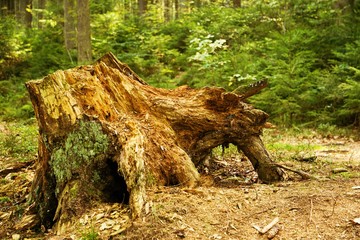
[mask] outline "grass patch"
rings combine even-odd
[[[3,197],[0,197],[0,205],[2,203],[6,203],[11,201],[12,200],[8,197],[7,196]]]
[[[3,127],[5,128],[0,134],[0,155],[9,157],[15,159],[19,161],[26,161],[33,157],[37,152],[37,145],[38,127],[34,120],[26,122],[14,122],[8,123]]]
[[[239,154],[236,146],[232,144],[227,145],[229,146],[222,146],[220,145],[212,149],[212,154],[215,156],[221,156],[228,157],[235,154]]]
[[[84,240],[96,240],[100,239],[99,236],[99,235],[95,230],[93,227],[92,228],[87,231],[88,232],[83,232],[81,238],[79,239]]]

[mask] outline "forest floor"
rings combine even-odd
[[[36,156],[17,155],[9,154],[10,150],[22,151],[15,148],[16,140],[12,128],[1,122],[0,129],[1,154],[0,154],[0,239],[170,239],[333,239],[360,239],[360,141],[349,137],[340,137],[332,135],[321,137],[316,133],[306,134],[302,131],[298,134],[290,134],[284,131],[270,130],[265,131],[263,139],[273,159],[280,164],[312,174],[318,180],[305,180],[295,173],[288,172],[289,180],[273,184],[262,184],[257,181],[257,176],[248,160],[236,151],[233,146],[223,152],[221,148],[214,149],[213,159],[198,168],[202,175],[199,187],[191,189],[178,186],[168,187],[159,187],[148,189],[147,201],[143,216],[134,222],[130,221],[128,205],[118,203],[103,203],[88,210],[60,236],[54,236],[50,230],[42,229],[46,233],[37,233],[26,229],[26,224],[31,221],[26,218],[27,199],[35,170],[34,161]],[[256,228],[262,228],[274,220],[278,220],[277,224],[265,234],[260,234]],[[31,154],[33,150],[29,141],[25,144]],[[36,146],[36,133],[33,137]]]

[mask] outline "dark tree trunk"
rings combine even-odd
[[[240,8],[241,6],[241,0],[233,0],[233,7],[236,8]]]
[[[211,152],[213,148],[223,144],[233,143],[248,156],[258,173],[260,179],[266,182],[279,181],[284,173],[274,166],[259,137],[269,115],[243,102],[244,95],[227,92],[221,88],[212,88],[192,89],[186,86],[171,90],[155,88],[147,84],[128,67],[119,61],[111,54],[107,54],[92,65],[84,66],[64,71],[58,71],[40,80],[28,82],[26,85],[31,97],[39,127],[39,153],[38,166],[32,187],[32,197],[43,226],[50,227],[55,223],[55,230],[59,231],[94,202],[115,200],[128,202],[134,218],[139,216],[146,201],[146,187],[153,185],[179,185],[191,187],[198,184],[199,174],[196,168]]]

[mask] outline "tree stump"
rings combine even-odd
[[[261,140],[260,135],[268,117],[263,111],[255,109],[242,101],[247,96],[228,92],[221,88],[209,87],[194,89],[184,86],[171,90],[155,88],[145,82],[126,65],[117,60],[113,54],[108,53],[92,65],[83,66],[68,70],[55,72],[40,80],[26,82],[39,126],[39,156],[37,162],[37,168],[31,192],[31,197],[42,224],[48,228],[53,226],[57,229],[83,212],[86,207],[99,201],[120,202],[128,203],[134,218],[140,215],[146,200],[146,187],[153,185],[167,185],[196,186],[199,179],[199,174],[196,168],[211,152],[213,148],[223,144],[233,143],[249,158],[262,181],[266,183],[281,180],[284,173],[273,164]]]

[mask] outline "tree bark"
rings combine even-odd
[[[241,6],[241,0],[233,0],[233,7],[236,8],[240,8]]]
[[[78,63],[83,64],[83,63],[87,63],[92,60],[91,43],[91,39],[90,16],[90,11],[89,0],[77,0],[77,49]]]
[[[110,201],[128,202],[134,218],[140,215],[146,199],[146,187],[153,185],[177,185],[193,187],[198,184],[199,174],[196,168],[211,152],[213,148],[223,144],[233,143],[249,157],[263,182],[271,182],[281,180],[283,172],[273,164],[260,138],[261,133],[268,116],[262,111],[256,109],[241,101],[242,95],[227,92],[221,88],[211,88],[193,89],[183,86],[173,90],[160,89],[150,86],[136,75],[128,66],[122,63],[109,53],[92,65],[84,66],[64,71],[58,71],[40,80],[27,82],[26,86],[30,94],[39,126],[39,158],[31,195],[43,226],[50,227],[55,223],[55,229],[59,232],[88,206],[97,201]]]
[[[67,50],[71,59],[71,52],[72,52],[77,49],[76,48],[76,24],[77,16],[76,5],[76,1],[74,0],[64,0],[64,38],[66,50]]]
[[[146,13],[147,9],[147,5],[148,1],[146,0],[138,0],[138,6],[139,12],[139,16],[142,16]]]
[[[31,0],[16,0],[15,3],[15,15],[18,21],[22,23],[25,26],[29,28],[31,27],[32,16],[30,12],[28,11],[27,10],[28,7],[31,7]]]

